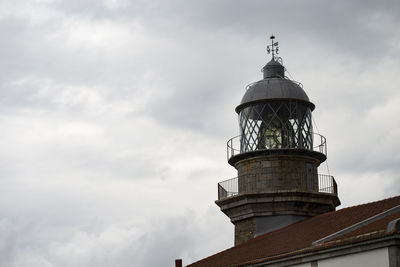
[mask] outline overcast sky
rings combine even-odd
[[[0,0],[0,267],[143,267],[173,266],[174,258],[182,258],[187,264],[233,245],[233,226],[215,204],[218,182],[236,176],[235,170],[226,161],[226,140],[238,134],[237,115],[234,111],[245,91],[245,86],[262,78],[260,70],[270,59],[265,50],[271,33],[276,35],[283,61],[293,78],[301,83],[316,108],[313,113],[314,129],[326,136],[328,144],[328,163],[321,166],[320,173],[335,175],[343,208],[400,194],[400,87],[400,1],[254,1],[200,0],[196,1],[102,0]]]

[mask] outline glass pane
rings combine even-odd
[[[240,111],[239,118],[240,131],[242,136],[241,145],[241,152],[267,149],[300,148],[312,149],[312,135],[311,110],[303,103],[299,103],[295,101],[275,101],[266,103],[256,104],[247,107]]]

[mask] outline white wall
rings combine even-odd
[[[379,249],[353,254],[332,258],[318,261],[318,267],[340,267],[344,266],[359,267],[385,267],[389,266],[388,252],[388,248]]]
[[[306,263],[304,264],[294,265],[290,267],[310,267],[311,265],[311,263]]]

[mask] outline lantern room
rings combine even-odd
[[[283,77],[284,72],[284,68],[279,62],[273,59],[263,68],[264,74],[264,79],[249,85],[245,94],[240,104],[235,110],[239,115],[239,122],[241,137],[240,151],[245,152],[266,149],[280,149],[293,148],[312,149],[313,145],[312,126],[311,112],[315,107],[309,100],[306,94],[299,84]]]

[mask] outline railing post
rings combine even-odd
[[[319,151],[321,153],[323,153],[323,140],[322,136],[320,136],[320,140]]]
[[[229,151],[230,147],[229,144],[230,140],[228,140],[227,145],[227,160],[229,160]]]
[[[337,184],[333,176],[332,175],[333,187],[334,192],[333,192],[336,196],[337,194]]]
[[[328,156],[327,153],[327,144],[325,140],[325,156],[327,157]]]
[[[221,198],[226,198],[228,194],[227,190],[225,190],[218,182],[218,200],[223,199]]]
[[[233,143],[233,139],[231,139],[230,142],[231,153],[231,157],[234,156],[234,150]]]

